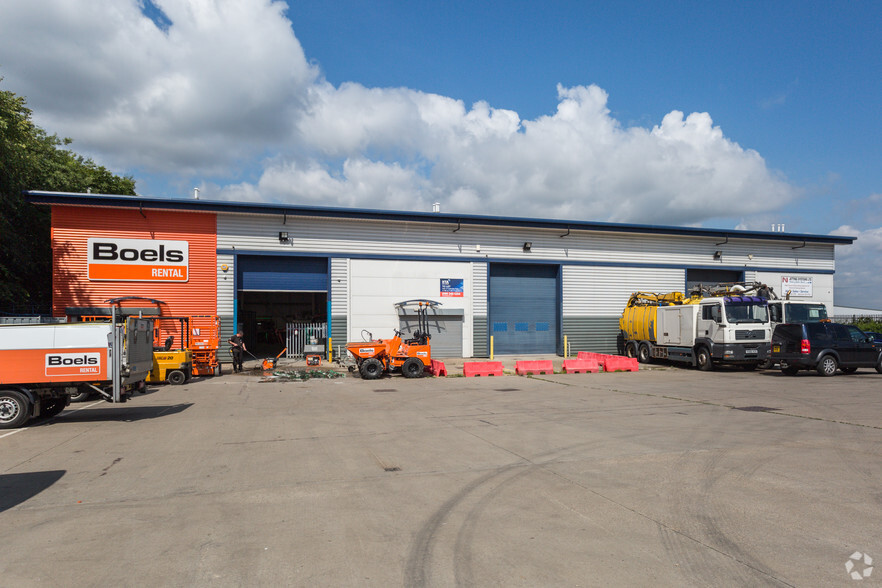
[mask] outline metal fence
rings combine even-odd
[[[304,345],[327,345],[327,323],[287,323],[286,328],[287,358],[304,358]]]
[[[10,324],[14,324],[18,325],[23,324],[49,324],[64,323],[68,322],[67,317],[35,316],[0,316],[0,325]]]
[[[867,321],[882,322],[882,314],[875,315],[836,315],[830,318],[832,321],[840,323],[847,323],[845,324],[854,323],[860,321]]]

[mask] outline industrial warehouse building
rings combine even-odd
[[[53,313],[57,316],[95,314],[113,297],[142,296],[163,301],[163,315],[220,315],[225,340],[241,327],[251,348],[265,347],[268,352],[288,346],[290,357],[300,355],[303,341],[293,342],[292,333],[304,333],[321,344],[330,336],[334,348],[368,336],[391,337],[395,328],[410,331],[415,315],[395,303],[413,299],[429,299],[442,303],[430,316],[433,354],[440,357],[487,357],[492,340],[495,354],[562,354],[565,336],[572,350],[615,351],[619,316],[632,291],[684,291],[698,283],[760,281],[795,299],[820,301],[833,308],[834,247],[854,242],[851,237],[415,212],[384,212],[371,210],[44,192],[31,191],[26,199],[52,209]]]

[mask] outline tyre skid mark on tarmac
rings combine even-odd
[[[702,522],[710,539],[703,539],[676,528],[657,517],[637,509],[552,469],[563,456],[575,449],[597,444],[598,440],[562,448],[558,448],[532,460],[522,456],[516,456],[522,460],[493,470],[466,485],[443,504],[423,525],[417,533],[411,547],[404,572],[404,584],[408,586],[426,586],[432,583],[432,569],[441,532],[456,511],[473,496],[484,490],[484,494],[462,515],[463,521],[457,531],[450,565],[457,585],[475,585],[471,546],[481,514],[503,491],[530,474],[542,470],[615,506],[654,523],[658,529],[662,545],[678,564],[684,561],[696,570],[706,584],[716,584],[722,579],[740,578],[747,583],[754,582],[759,578],[774,584],[791,586],[764,563],[753,557],[720,530],[715,520],[722,517],[692,517]],[[769,458],[745,471],[740,477],[749,477],[772,458]],[[711,456],[711,462],[705,469],[713,470],[724,452]],[[720,568],[721,556],[733,564],[725,569]],[[714,481],[706,484],[705,500],[714,484]],[[690,560],[697,547],[701,561]]]
[[[671,487],[670,510],[676,518],[674,524],[682,527],[692,522],[698,527],[690,533],[659,527],[659,537],[665,549],[679,565],[679,569],[687,579],[706,585],[736,582],[748,586],[761,580],[790,586],[777,572],[735,540],[729,530],[738,526],[730,517],[726,502],[721,501],[716,490],[725,482],[730,485],[753,477],[756,473],[778,457],[773,443],[758,447],[741,447],[736,460],[730,447],[699,453],[694,449],[684,452],[672,468],[673,479],[694,479],[697,466],[700,483],[698,496],[688,492],[688,487]],[[717,415],[719,422],[704,428],[705,434],[699,438],[697,430],[693,438],[693,447],[700,449],[713,442],[729,418],[728,411],[719,411]],[[691,544],[695,541],[729,558],[731,564],[722,568],[718,558],[711,560],[707,551],[696,552]],[[795,433],[782,433],[778,441],[793,441]]]

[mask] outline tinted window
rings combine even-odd
[[[849,344],[853,342],[851,334],[849,330],[845,325],[837,324],[830,324],[829,326],[832,330],[834,334],[836,340],[840,342]]]
[[[832,344],[832,334],[828,332],[826,323],[807,323],[805,326],[811,340],[820,344]]]
[[[848,330],[851,337],[854,342],[862,343],[866,341],[867,335],[858,328],[852,325],[847,325],[846,327]]]
[[[794,324],[783,324],[776,326],[774,332],[774,338],[779,340],[800,341],[804,338],[802,325]]]

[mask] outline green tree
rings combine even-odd
[[[48,207],[35,206],[25,201],[22,193],[26,190],[38,190],[135,195],[135,183],[131,176],[121,177],[65,148],[72,140],[50,135],[32,122],[32,110],[26,107],[26,99],[8,91],[0,91],[0,311],[14,308],[20,311],[30,306],[47,307],[51,302],[51,274],[50,213]]]

